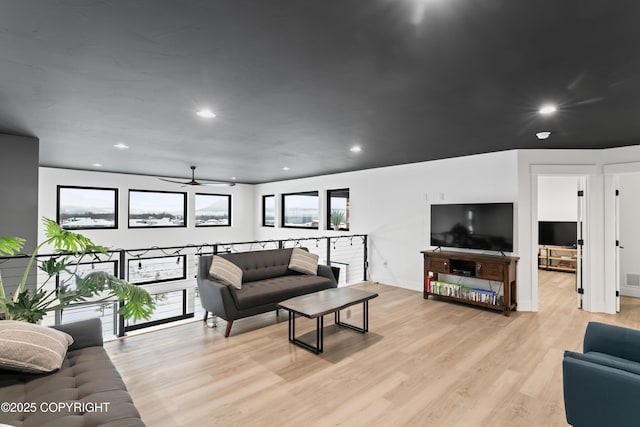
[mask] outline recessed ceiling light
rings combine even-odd
[[[553,105],[550,104],[542,106],[539,110],[539,113],[544,115],[548,115],[553,113],[557,111],[557,107]]]
[[[92,166],[98,168],[102,167],[103,165],[100,163],[93,163]]]
[[[551,132],[547,131],[542,131],[544,132],[540,132],[536,133],[536,137],[541,140],[548,139],[551,134]]]
[[[350,151],[355,153],[360,152],[362,151],[361,147],[356,145],[356,146],[351,147],[350,150]]]
[[[197,111],[197,113],[196,113],[199,117],[206,118],[215,118],[216,116],[217,115],[210,110],[208,109],[204,109]]]
[[[230,180],[236,180],[236,177],[234,176],[230,178],[232,179]]]
[[[291,169],[287,166],[285,166],[281,169],[284,171],[287,171]]]
[[[126,144],[122,142],[117,142],[119,143],[112,145],[116,148],[121,149],[126,149],[130,147]]]

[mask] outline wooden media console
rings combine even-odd
[[[424,298],[428,299],[429,294],[446,300],[450,300],[483,307],[495,310],[502,311],[505,316],[509,316],[511,311],[515,311],[517,307],[516,296],[516,268],[519,257],[454,252],[436,251],[421,251],[424,256]],[[440,274],[479,279],[496,282],[500,282],[500,289],[496,291],[490,291],[472,288],[461,284],[439,281]]]

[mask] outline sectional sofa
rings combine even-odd
[[[123,381],[103,347],[102,328],[100,319],[93,319],[54,327],[70,335],[74,342],[69,346],[60,368],[51,373],[29,373],[0,369],[0,402],[3,406],[0,412],[0,425],[7,425],[19,427],[40,426],[45,427],[137,427],[145,425],[136,409]]]

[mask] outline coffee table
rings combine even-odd
[[[290,342],[316,354],[323,352],[323,320],[324,316],[331,313],[335,313],[335,324],[347,328],[363,333],[368,332],[368,301],[378,296],[377,293],[347,287],[324,290],[292,298],[279,303],[278,307],[289,311],[289,318],[288,322]],[[303,316],[310,319],[316,318],[316,346],[312,345],[302,341],[295,337],[295,320],[297,315]],[[363,302],[363,324],[362,328],[340,321],[340,311],[348,307]]]

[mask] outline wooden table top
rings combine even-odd
[[[378,296],[378,294],[373,292],[347,287],[329,289],[296,297],[280,302],[277,307],[288,310],[309,318],[315,318],[338,311],[355,304],[369,300]]]

